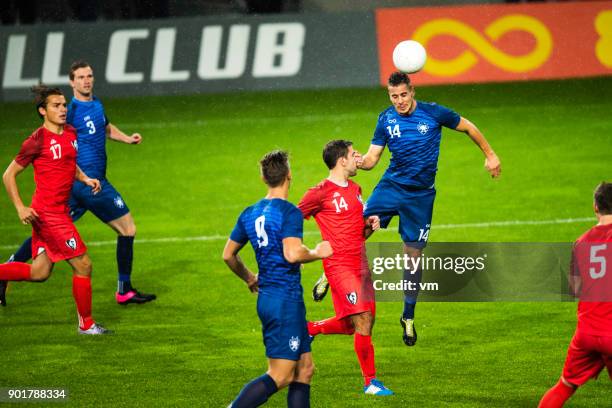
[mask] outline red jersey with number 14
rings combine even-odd
[[[24,141],[18,154],[14,159],[21,167],[26,167],[31,163],[34,168],[34,177],[36,187],[31,206],[38,211],[59,212],[69,212],[68,203],[76,173],[77,139],[76,130],[72,127],[66,124],[62,134],[57,134],[41,126]]]
[[[298,205],[305,219],[309,219],[313,215],[318,225],[323,239],[330,242],[333,250],[333,255],[323,260],[324,267],[326,272],[343,270],[344,268],[357,269],[362,269],[362,261],[365,256],[363,206],[361,195],[361,187],[349,179],[346,186],[341,186],[327,179],[308,190]]]
[[[578,330],[584,333],[599,336],[612,336],[612,224],[598,225],[590,229],[577,240],[574,246],[572,262],[572,274],[580,276],[582,282],[578,307]]]

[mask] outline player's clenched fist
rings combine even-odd
[[[369,216],[366,221],[366,226],[370,227],[372,230],[373,231],[378,231],[376,230],[380,229],[380,218],[376,215],[372,215],[374,216]]]
[[[327,258],[333,255],[333,251],[331,246],[329,242],[327,241],[323,241],[316,245],[316,246],[314,251],[322,258]]]
[[[39,215],[37,213],[33,208],[27,207],[22,207],[18,209],[18,215],[20,219],[24,225],[29,224],[30,224],[37,219]]]
[[[101,185],[98,179],[95,179],[87,178],[82,182],[86,185],[92,188],[93,195],[94,194],[96,194],[101,191]]]
[[[485,166],[486,170],[490,173],[493,178],[499,177],[501,173],[501,163],[499,159],[496,154],[493,153],[485,159]]]
[[[132,134],[130,138],[131,138],[131,144],[140,144],[142,140],[142,136],[138,133],[133,133],[135,134]]]

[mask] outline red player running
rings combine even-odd
[[[578,319],[576,332],[571,340],[561,378],[557,384],[546,392],[539,404],[539,408],[555,408],[562,407],[578,388],[592,378],[596,378],[605,366],[612,380],[612,183],[602,182],[596,189],[594,195],[594,209],[599,223],[581,236],[574,245],[570,281],[574,294],[580,298],[577,313]]]
[[[32,265],[16,262],[0,265],[0,304],[5,305],[6,281],[20,281],[43,282],[49,277],[56,262],[66,259],[73,269],[73,295],[76,303],[79,321],[78,333],[92,335],[108,334],[111,332],[95,322],[92,316],[91,261],[87,254],[87,249],[73,224],[69,214],[68,203],[73,183],[75,178],[91,187],[94,194],[101,190],[99,180],[87,177],[76,164],[77,148],[76,130],[66,124],[66,100],[60,89],[40,85],[32,88],[35,98],[37,112],[43,119],[43,125],[24,141],[18,154],[5,171],[3,179],[7,192],[15,207],[22,223],[32,225],[33,233],[32,246],[33,260]],[[36,189],[30,207],[25,206],[20,196],[15,177],[22,172],[29,164],[33,164]]]
[[[325,274],[331,287],[335,316],[321,321],[307,323],[310,336],[321,334],[339,334],[354,335],[354,348],[359,361],[364,379],[364,393],[384,396],[394,394],[376,378],[374,352],[371,337],[375,313],[375,296],[369,270],[365,247],[365,238],[380,226],[378,216],[373,216],[364,221],[360,186],[350,180],[356,173],[357,168],[356,159],[360,155],[352,148],[352,142],[341,140],[335,140],[328,143],[323,150],[323,158],[330,171],[329,177],[307,192],[298,206],[306,219],[314,216],[324,240],[329,241],[334,252],[332,256],[323,260]]]

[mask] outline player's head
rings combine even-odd
[[[601,182],[596,188],[594,192],[594,210],[598,216],[612,215],[612,183],[608,182]]]
[[[287,152],[280,150],[274,150],[264,155],[260,162],[261,175],[264,182],[271,188],[278,187],[291,180],[291,176]]]
[[[411,84],[410,77],[405,73],[395,71],[389,77],[387,87],[390,100],[399,114],[408,114],[414,102],[414,88]]]
[[[70,84],[73,89],[74,95],[78,98],[79,96],[87,98],[91,97],[93,91],[94,77],[92,68],[88,62],[81,60],[77,60],[71,64],[69,74]]]
[[[356,156],[359,154],[352,148],[352,142],[347,140],[332,140],[326,144],[323,150],[323,159],[325,163],[330,170],[339,167],[346,171],[349,177],[355,176],[357,169]]]
[[[45,120],[55,125],[64,125],[66,120],[66,100],[62,92],[59,88],[51,88],[43,84],[42,84],[31,87],[31,91],[34,95],[34,101],[38,115]]]

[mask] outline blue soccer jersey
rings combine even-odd
[[[400,115],[392,105],[380,114],[371,144],[388,147],[391,154],[390,164],[383,177],[404,185],[420,188],[429,188],[434,184],[438,161],[442,126],[455,129],[459,123],[460,117],[456,112],[443,106],[433,103],[417,101],[417,108],[410,115]]]
[[[294,205],[283,199],[262,199],[242,212],[230,236],[233,241],[244,244],[249,240],[254,250],[259,269],[258,282],[260,294],[277,296],[288,300],[303,301],[303,293],[300,281],[300,263],[290,264],[284,257],[282,239],[289,237],[296,237],[301,239],[303,235],[303,219],[301,211]]]
[[[106,143],[106,127],[109,122],[105,114],[104,107],[98,98],[94,97],[92,101],[81,101],[73,98],[68,106],[67,123],[73,126],[77,131],[79,149],[77,159],[77,164],[88,177],[100,179],[104,179],[106,175],[107,158],[105,149]]]

